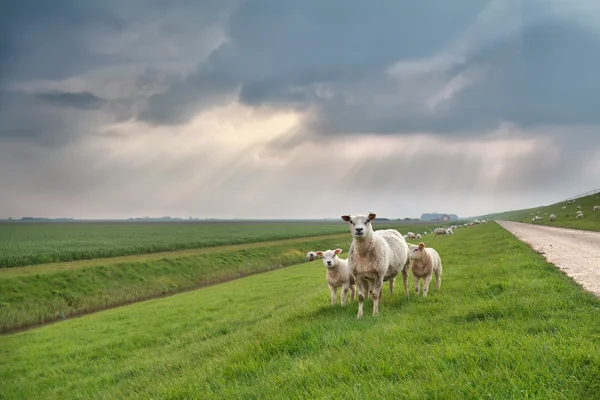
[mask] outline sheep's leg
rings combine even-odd
[[[337,288],[330,284],[328,285],[331,293],[331,305],[335,305],[336,303],[337,292]]]
[[[350,288],[346,285],[345,284],[342,288],[340,295],[340,302],[342,306],[345,306],[346,304],[347,296],[349,289]]]
[[[390,295],[393,295],[394,287],[394,286],[396,275],[391,275],[389,279],[389,285]]]
[[[378,310],[381,297],[383,282],[383,273],[382,275],[377,277],[374,283],[373,288],[372,295],[373,293],[373,316],[377,316],[379,314],[379,310]]]
[[[356,282],[358,290],[358,308],[357,319],[362,318],[363,316],[363,305],[365,298],[365,293],[367,293],[365,289],[368,289],[368,286],[365,285],[365,282],[363,278],[356,277]]]
[[[436,276],[436,288],[439,290],[441,286],[441,282],[442,268],[441,263],[439,267],[435,272]]]
[[[355,285],[350,285],[350,294],[351,296],[350,301],[353,302],[355,298],[356,288],[355,290]]]
[[[405,294],[405,296],[409,296],[408,281],[408,268],[406,268],[402,270],[403,283]]]
[[[433,277],[433,273],[429,273],[428,275],[423,278],[423,297],[426,297],[428,292],[428,288],[431,281]]]
[[[413,273],[413,279],[415,287],[415,294],[418,296],[420,292],[420,278],[416,276]]]

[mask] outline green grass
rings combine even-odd
[[[379,317],[371,317],[371,301],[366,302],[364,319],[356,320],[357,302],[345,308],[330,306],[322,262],[303,264],[166,298],[131,305],[0,338],[0,392],[6,399],[177,398],[436,398],[453,399],[482,398],[533,398],[554,399],[599,398],[600,388],[600,301],[587,293],[564,274],[496,224],[479,225],[436,240],[426,237],[425,244],[434,246],[443,258],[444,270],[441,292],[431,287],[428,298],[404,298],[399,290],[392,299],[385,290]]]
[[[159,252],[278,240],[348,232],[347,224],[341,221],[219,221],[185,222],[71,222],[6,222],[0,223],[0,268],[119,256],[155,253]],[[416,225],[405,225],[394,222],[379,225],[399,227],[406,231],[420,227]]]
[[[40,269],[43,265],[19,268],[11,268],[0,271],[0,332],[62,318],[63,311],[66,317],[199,287],[252,274],[304,262],[307,251],[340,247],[347,249],[352,238],[347,234],[322,237],[297,239],[292,242],[258,244],[206,249],[200,254],[175,253],[167,257],[114,263],[111,259],[98,260],[98,265],[64,269],[57,267]]]
[[[565,201],[546,206],[495,214],[490,217],[496,220],[507,220],[520,222],[531,223],[532,214],[541,216],[543,219],[535,222],[535,224],[585,230],[600,231],[600,211],[593,211],[593,206],[600,205],[599,193],[576,199],[575,203],[567,205]],[[584,214],[584,218],[580,219],[575,219],[578,210],[577,206],[581,206],[581,210]],[[555,214],[557,218],[554,222],[549,220],[550,214]],[[567,209],[561,209],[564,205]]]

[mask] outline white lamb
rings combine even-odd
[[[423,278],[423,297],[426,297],[428,292],[428,288],[434,273],[436,277],[436,287],[439,291],[441,285],[442,265],[440,256],[434,248],[425,248],[424,244],[422,241],[418,246],[414,245],[410,245],[410,257],[412,261],[411,271],[412,271],[416,295],[418,296],[420,292],[420,279]]]
[[[584,215],[583,213],[579,213],[576,215],[576,219],[583,219]]]
[[[358,290],[358,309],[357,318],[363,318],[363,303],[369,293],[373,298],[373,317],[379,314],[378,309],[382,294],[383,282],[389,279],[390,287],[390,294],[393,294],[395,277],[401,272],[406,296],[408,296],[408,271],[410,267],[410,259],[408,253],[408,246],[404,238],[398,231],[391,229],[374,231],[371,223],[376,217],[376,213],[371,213],[367,216],[363,215],[344,215],[340,218],[349,223],[353,240],[349,250],[348,264],[350,271],[354,276]]]
[[[318,251],[317,250],[316,255],[323,258],[323,263],[326,268],[326,280],[331,293],[331,306],[336,304],[337,289],[341,287],[340,296],[340,304],[345,307],[348,291],[351,293],[351,303],[355,297],[355,280],[348,267],[348,260],[342,259],[337,256],[343,251],[339,248],[334,250]]]
[[[593,206],[593,210],[594,212],[600,210],[600,206],[596,205],[597,206]]]
[[[314,261],[317,257],[316,253],[312,251],[309,251],[306,256],[308,262],[309,261]]]
[[[550,221],[554,221],[556,220],[556,216],[555,214],[551,214],[549,217]]]
[[[421,240],[422,238],[423,237],[419,234],[416,234],[415,237],[416,240]]]
[[[578,204],[577,209],[579,209],[580,211],[581,207],[580,204],[579,206]]]
[[[416,235],[412,232],[408,232],[406,235],[408,239],[415,239]]]

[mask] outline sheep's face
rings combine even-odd
[[[311,251],[307,253],[307,260],[310,261],[314,261],[317,257],[316,253],[312,251]]]
[[[361,239],[365,237],[369,237],[372,233],[372,228],[371,221],[376,218],[376,214],[371,213],[367,216],[363,215],[343,215],[342,218],[345,221],[350,223],[350,229],[351,233],[354,238]]]
[[[424,244],[422,241],[418,246],[416,245],[410,245],[410,259],[413,260],[420,260],[422,257],[424,250]]]
[[[319,256],[322,257],[324,266],[327,268],[332,268],[337,266],[338,264],[339,259],[338,254],[342,253],[342,249],[337,248],[339,249],[332,250],[328,250],[324,252],[319,251],[315,253]]]

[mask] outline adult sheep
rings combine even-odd
[[[446,235],[447,233],[446,229],[442,228],[435,228],[433,232],[434,233],[434,237],[437,238],[438,235]]]
[[[363,304],[366,297],[369,293],[373,300],[373,317],[379,314],[378,309],[382,294],[383,282],[389,279],[390,287],[390,294],[393,294],[395,277],[401,272],[406,296],[408,296],[408,272],[410,265],[409,250],[405,239],[399,232],[393,229],[389,229],[374,231],[371,223],[376,217],[375,212],[368,215],[342,215],[342,219],[350,224],[350,229],[353,239],[349,250],[348,263],[350,271],[355,276],[358,292],[358,309],[357,318],[363,318]]]

